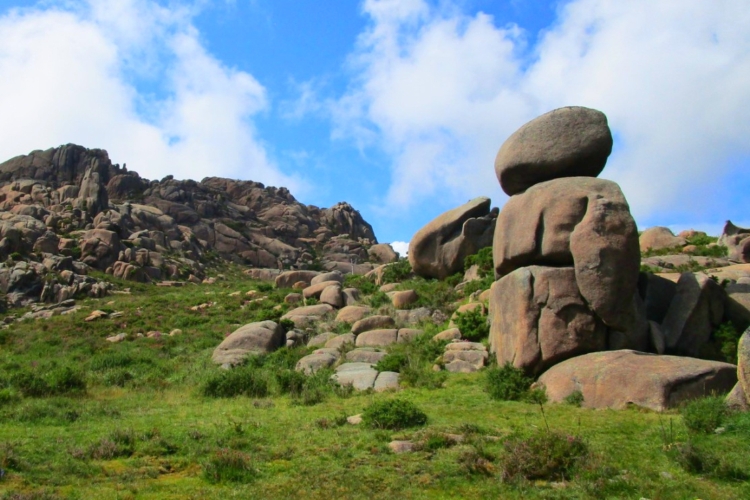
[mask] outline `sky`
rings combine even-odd
[[[300,202],[323,207],[347,200],[372,224],[379,240],[403,249],[414,233],[437,215],[478,196],[487,196],[500,208],[507,200],[494,175],[493,161],[504,140],[528,120],[560,106],[579,105],[599,109],[607,115],[616,143],[602,177],[620,183],[640,229],[656,225],[702,229],[717,235],[726,219],[750,226],[750,33],[750,0],[564,0],[546,1],[516,0],[172,0],[0,0],[0,160],[69,143],[108,150],[111,160],[154,180],[171,174],[180,179],[222,176],[288,187]]]

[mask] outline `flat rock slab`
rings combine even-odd
[[[479,369],[477,366],[470,362],[463,360],[459,359],[455,359],[445,364],[445,369],[450,372],[457,373],[472,373],[478,371]]]
[[[342,386],[350,385],[356,390],[360,391],[370,389],[374,387],[376,380],[378,376],[378,372],[370,367],[371,365],[364,363],[346,363],[339,366],[336,374],[332,375],[332,379]],[[365,365],[369,368],[364,369],[360,366],[356,367],[347,367],[347,365]],[[347,368],[341,369],[343,367]]]
[[[394,390],[399,388],[399,373],[395,372],[380,372],[377,378],[373,387],[376,392],[382,392],[388,390]]]
[[[659,411],[678,406],[685,401],[710,395],[714,393],[725,394],[731,391],[737,381],[737,367],[731,364],[684,357],[653,355],[630,350],[620,350],[587,354],[566,360],[550,368],[539,378],[538,383],[545,387],[550,401],[559,402],[575,391],[581,391],[584,398],[583,406],[590,408],[607,408],[622,409],[631,404]]]
[[[355,362],[376,364],[388,354],[385,352],[367,348],[350,350],[346,355],[346,360],[349,362]]]
[[[397,342],[398,340],[398,330],[394,329],[381,329],[379,330],[372,330],[362,333],[357,336],[355,344],[358,347],[385,347]]]
[[[329,353],[319,353],[317,354],[311,354],[300,359],[297,364],[295,369],[308,375],[312,374],[319,370],[319,369],[331,367],[337,361],[337,357]]]

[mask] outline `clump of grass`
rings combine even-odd
[[[83,373],[68,366],[63,366],[47,373],[45,377],[29,371],[22,371],[13,375],[10,380],[10,385],[14,388],[22,393],[24,397],[40,397],[57,395],[76,394],[84,393],[86,390],[86,382]]]
[[[494,265],[492,251],[492,246],[480,249],[476,254],[467,256],[464,261],[464,267],[467,269],[476,264],[478,267],[478,273],[481,279],[490,275],[494,275]]]
[[[477,442],[469,448],[463,451],[458,458],[458,464],[463,471],[470,475],[478,475],[491,476],[495,474],[496,470],[494,462],[497,457],[493,454],[488,452],[482,443]]]
[[[684,423],[689,431],[696,433],[713,433],[716,429],[722,425],[727,415],[728,411],[724,402],[724,398],[716,396],[712,396],[704,398],[693,400],[685,404],[680,411]]]
[[[486,317],[482,312],[481,307],[463,312],[457,313],[454,322],[456,326],[460,331],[463,338],[473,342],[478,342],[488,337],[490,328]]]
[[[485,388],[492,399],[504,401],[519,401],[525,398],[528,394],[533,381],[531,378],[525,376],[524,371],[513,366],[508,362],[502,367],[491,367],[486,371]]]
[[[730,480],[747,480],[750,476],[746,471],[736,465],[725,460],[717,453],[692,441],[688,441],[687,443],[674,445],[669,451],[672,458],[687,472],[693,474],[703,474],[717,479]]]
[[[409,358],[405,352],[393,352],[388,354],[375,365],[375,370],[382,372],[382,371],[399,372],[409,364]]]
[[[247,483],[252,481],[257,477],[258,473],[254,466],[250,455],[241,451],[223,448],[217,451],[203,464],[203,477],[209,482],[214,484],[227,482],[234,483]]]
[[[575,469],[581,465],[589,457],[589,450],[582,438],[557,432],[538,431],[528,437],[513,436],[504,443],[505,454],[501,456],[500,465],[503,480],[508,481],[521,479],[532,480],[560,480],[571,477]]]
[[[268,395],[268,383],[265,374],[260,370],[255,369],[251,367],[240,367],[232,369],[219,371],[213,374],[208,378],[201,388],[201,392],[203,396],[215,398],[225,398],[243,395],[250,397],[264,397]]]
[[[392,399],[373,403],[365,409],[362,415],[363,423],[368,427],[376,429],[385,429],[396,430],[406,428],[424,426],[427,422],[427,415],[415,405],[409,401],[400,399]]]
[[[129,457],[135,452],[136,438],[135,433],[129,429],[123,430],[115,430],[108,436],[101,439],[90,446],[88,452],[89,457],[96,460],[110,460],[120,457]]]

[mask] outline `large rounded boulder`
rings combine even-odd
[[[263,321],[248,324],[241,327],[225,338],[213,352],[212,359],[215,363],[223,365],[239,365],[249,356],[267,354],[285,345],[285,332],[282,326],[272,321]]]
[[[613,141],[606,117],[602,112],[584,107],[564,107],[546,113],[525,124],[508,138],[499,150],[495,162],[495,172],[504,191],[509,195],[515,195],[538,183],[557,178],[565,177],[584,176],[596,177],[602,171],[611,152]]]
[[[491,245],[495,227],[496,217],[494,212],[490,212],[490,198],[479,197],[461,206],[441,214],[417,232],[410,242],[408,258],[415,274],[422,277],[442,279],[463,270],[465,258],[483,248]]]

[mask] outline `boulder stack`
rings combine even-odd
[[[511,197],[498,216],[493,243],[493,257],[497,281],[492,286],[490,305],[492,322],[490,338],[491,348],[501,365],[509,362],[535,375],[563,360],[586,353],[611,349],[649,349],[649,327],[637,290],[640,257],[638,233],[627,202],[618,185],[610,181],[595,178],[603,169],[613,144],[605,115],[593,109],[573,107],[558,109],[532,120],[512,135],[500,149],[495,164],[496,173],[502,187]]]

